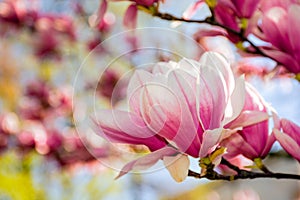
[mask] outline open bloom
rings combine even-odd
[[[280,120],[280,124],[282,131],[281,133],[278,129],[274,129],[274,133],[277,140],[285,150],[286,151],[292,156],[300,162],[300,126],[299,126],[292,122],[286,119],[282,119]]]
[[[235,119],[240,113],[244,105],[245,87],[243,78],[235,78],[229,65],[224,58],[219,54],[211,52],[207,52],[201,58],[199,62],[193,60],[183,59],[178,63],[172,62],[167,63],[163,62],[156,64],[147,71],[139,69],[135,71],[129,83],[127,93],[130,112],[115,110],[103,110],[99,112],[99,117],[97,121],[98,128],[97,132],[103,137],[112,142],[132,144],[142,144],[147,146],[152,152],[146,156],[128,163],[122,170],[120,176],[135,168],[146,168],[156,163],[158,160],[163,159],[169,171],[175,180],[181,181],[187,176],[189,163],[187,155],[197,158],[202,158],[214,151],[219,142],[230,135],[231,131],[223,129],[223,126]],[[181,158],[181,162],[175,161]]]
[[[299,37],[300,31],[300,20],[299,15],[300,9],[300,5],[290,3],[290,5],[273,7],[263,13],[262,22],[260,26],[263,34],[257,34],[260,38],[272,44],[273,46],[263,47],[263,51],[272,58],[277,61],[284,65],[290,72],[295,73],[300,73],[300,41]]]
[[[254,88],[247,84],[246,87],[246,95],[245,104],[241,115],[234,121],[227,126],[231,127],[236,121],[246,121],[257,120],[257,117],[262,117],[262,121],[253,124],[248,126],[245,126],[240,130],[233,134],[228,138],[222,141],[221,145],[226,147],[228,152],[225,156],[229,158],[232,158],[240,154],[253,161],[256,158],[264,158],[269,152],[272,146],[275,141],[273,134],[269,135],[269,130],[268,111],[270,111],[270,108],[267,104]],[[252,116],[248,115],[248,111],[252,112]],[[257,115],[254,115],[256,111]]]

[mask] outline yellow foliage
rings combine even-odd
[[[19,76],[18,70],[12,56],[9,52],[8,45],[4,43],[3,46],[4,46],[0,51],[0,98],[3,102],[5,107],[9,109],[9,110],[13,110],[15,107],[19,98],[20,94],[20,89],[17,81]]]
[[[215,189],[221,185],[223,183],[211,182],[210,183],[202,184],[191,190],[180,194],[176,196],[170,197],[165,197],[161,199],[164,200],[179,200],[183,199],[188,200],[207,200],[214,199],[213,196],[218,195],[214,190]]]
[[[8,197],[9,199],[16,200],[30,200],[41,199],[41,193],[35,189],[33,184],[32,179],[30,172],[25,166],[29,165],[30,160],[26,159],[25,160],[21,159],[13,152],[9,152],[1,155],[0,160],[0,167],[1,165],[0,172],[0,199],[4,197]]]

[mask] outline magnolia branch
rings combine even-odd
[[[216,172],[215,171],[209,172],[204,175],[200,175],[199,173],[189,170],[188,176],[189,176],[200,179],[202,178],[206,178],[210,180],[224,180],[231,181],[241,179],[246,179],[265,178],[285,179],[289,179],[300,180],[300,175],[293,174],[279,173],[264,173],[254,172],[243,170],[242,169],[241,173],[234,175],[223,175]]]
[[[246,37],[244,35],[242,29],[240,32],[230,28],[217,22],[214,20],[214,16],[206,18],[207,19],[201,20],[197,20],[180,18],[175,16],[168,13],[162,13],[156,10],[155,12],[147,12],[145,12],[149,14],[150,13],[155,17],[159,17],[161,19],[171,21],[178,21],[190,23],[209,24],[211,25],[220,27],[226,30],[226,31],[239,37],[242,42],[248,42],[255,51],[250,51],[248,50],[245,52],[253,54],[258,54],[265,57],[275,61],[276,63],[277,61],[277,66],[283,65],[284,67],[284,64],[278,61],[273,59],[273,58],[266,54],[257,46],[250,40]],[[295,79],[299,81],[300,81],[300,75],[296,75]],[[273,71],[276,71],[277,67],[275,67],[270,73]]]
[[[152,14],[154,15],[152,16],[158,17],[164,20],[173,21],[179,21],[191,23],[204,23],[216,26],[218,26],[239,37],[242,41],[245,41],[249,43],[255,50],[255,52],[249,52],[251,53],[255,53],[263,55],[261,56],[270,57],[267,55],[258,48],[255,44],[242,34],[242,32],[239,32],[221,24],[215,21],[213,17],[209,17],[203,20],[197,20],[180,18],[167,13],[156,12]]]
[[[234,165],[233,165],[226,160],[222,158],[221,164],[223,164],[227,166],[231,169],[235,171],[236,171],[237,175],[226,175],[220,174],[213,170],[213,167],[209,167],[206,169],[208,169],[204,176],[198,173],[191,170],[189,170],[188,175],[188,176],[200,179],[202,178],[206,178],[210,180],[224,180],[231,181],[241,179],[249,179],[264,178],[285,179],[289,179],[300,180],[300,175],[295,174],[279,173],[274,173],[270,171],[265,168],[261,170],[265,172],[263,173],[259,172],[255,172],[244,170],[241,169]]]

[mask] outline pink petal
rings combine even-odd
[[[300,20],[299,16],[300,10],[300,6],[295,4],[296,5],[291,5],[288,11],[288,32],[290,41],[292,48],[292,49],[293,54],[299,63],[300,60],[300,36],[299,38],[300,32]]]
[[[95,27],[103,21],[104,16],[107,10],[107,0],[102,0],[102,2],[99,7],[98,9],[98,13],[95,14],[89,17],[89,24],[91,27]]]
[[[136,70],[131,78],[127,88],[127,96],[129,107],[137,114],[141,116],[140,109],[140,98],[142,89],[146,83],[152,81],[153,77],[154,76],[150,73],[146,71],[142,70]]]
[[[231,10],[228,6],[220,4],[217,4],[217,5],[214,10],[215,16],[216,16],[216,20],[222,24],[227,26],[234,30],[239,31],[239,28],[236,20],[236,16],[234,14],[233,10]]]
[[[261,155],[261,159],[262,158],[266,157],[269,153],[271,149],[271,148],[276,140],[276,139],[273,133],[268,137],[267,142],[264,149],[263,150],[260,155]]]
[[[141,91],[140,104],[140,112],[145,122],[152,131],[165,138],[175,143],[178,148],[183,152],[186,152],[193,156],[197,156],[199,149],[199,141],[197,135],[197,130],[196,126],[199,123],[195,123],[193,119],[189,105],[193,105],[191,95],[193,95],[189,86],[180,74],[176,74],[178,70],[173,70],[168,75],[168,84],[158,79],[153,79],[153,82],[149,82],[145,85],[143,87]],[[183,83],[186,87],[182,87]]]
[[[196,78],[200,71],[200,63],[194,60],[189,59],[185,58],[182,58],[178,63],[177,68],[182,70],[186,73],[190,75],[192,77],[186,77],[189,78],[189,81],[188,81],[192,87],[196,85]]]
[[[268,113],[260,111],[250,111],[246,110],[248,111],[243,111],[235,120],[225,126],[226,128],[235,129],[240,127],[244,127],[248,126],[264,121],[268,119],[269,117]]]
[[[296,124],[289,120],[285,119],[281,119],[280,121],[281,127],[284,133],[288,134],[288,135],[296,141],[299,146],[300,146],[300,127]]]
[[[269,121],[264,121],[250,126],[244,127],[240,134],[242,136],[246,143],[247,143],[253,147],[259,156],[260,157],[262,157],[262,152],[263,152],[268,140],[269,135],[268,122]]]
[[[276,47],[283,50],[287,50],[290,46],[290,42],[288,38],[287,32],[288,28],[287,17],[287,12],[283,9],[279,7],[277,7],[270,9],[264,16],[262,21],[262,25],[261,27],[269,42],[270,42]]]
[[[98,111],[99,115],[95,121],[98,127],[96,129],[97,133],[104,138],[112,142],[116,143],[139,144],[143,144],[147,146],[152,151],[162,148],[166,145],[162,138],[156,135],[150,130],[145,125],[142,119],[138,116],[134,114],[122,111],[107,110]]]
[[[234,77],[230,64],[222,54],[214,52],[207,52],[203,54],[200,60],[200,62],[203,66],[207,67],[208,66],[218,70],[219,73],[220,71],[221,78],[224,78],[225,83],[227,91],[225,89],[226,93],[228,99],[234,89],[235,83]]]
[[[253,13],[256,9],[260,0],[246,0],[242,1],[238,0],[233,0],[234,4],[235,4],[237,13],[239,13],[239,17],[249,18],[251,17]]]
[[[195,40],[199,42],[202,42],[200,41],[203,37],[218,36],[227,36],[228,34],[224,29],[217,27],[212,26],[208,28],[202,28],[197,31],[194,35]],[[205,49],[207,50],[211,50],[213,49],[207,48]]]
[[[300,66],[297,62],[292,56],[287,53],[277,50],[275,50],[267,48],[263,48],[262,51],[272,58],[277,61],[283,64],[285,68],[286,68],[291,72],[296,73],[300,72]]]
[[[198,112],[199,121],[200,121],[204,129],[213,129],[219,127],[224,114],[226,103],[223,84],[218,75],[216,70],[209,68],[201,69],[201,74],[197,86],[196,93],[197,97],[196,104]]]
[[[136,28],[137,20],[137,6],[134,4],[133,4],[129,6],[126,11],[125,14],[123,21],[124,26],[129,29],[133,29]]]
[[[168,71],[176,67],[177,63],[171,61],[167,63],[165,62],[160,62],[154,65],[152,69],[152,73],[155,74],[167,74]]]
[[[157,0],[133,0],[138,4],[136,5],[150,6],[154,4]]]
[[[227,102],[234,88],[234,81],[232,72],[229,65],[221,55],[217,53],[208,52],[204,54],[201,58],[200,63],[203,65],[200,69],[200,76],[199,78],[196,92],[197,92],[197,108],[201,110],[199,110],[199,121],[201,121],[205,129],[214,129],[219,127],[224,116],[224,112],[226,107]]]
[[[161,149],[160,149],[149,154],[140,158],[130,162],[124,166],[119,174],[116,178],[117,179],[124,175],[133,170],[141,170],[146,169],[152,166],[165,156],[170,156],[174,155],[178,153],[174,148],[169,147],[165,147]]]
[[[236,134],[233,134],[229,137],[226,139],[222,141],[220,145],[225,147],[227,148],[227,152],[226,156],[231,158],[241,154],[250,159],[253,159],[259,157],[259,155],[256,151],[250,144],[246,142],[242,136],[238,133],[234,133]]]
[[[289,6],[293,3],[295,3],[298,1],[296,0],[274,0],[270,1],[261,1],[261,5],[260,8],[262,11],[264,13],[271,9],[275,7],[279,7],[283,8],[287,10]]]
[[[246,100],[244,108],[244,110],[251,110],[264,111],[266,112],[269,106],[265,101],[263,98],[253,86],[249,84],[246,84]]]
[[[300,162],[300,146],[295,140],[285,133],[283,133],[276,129],[274,129],[274,134],[277,140],[285,150],[286,151],[296,159]]]
[[[107,5],[108,7],[107,2],[107,0],[102,0],[102,2],[100,6],[98,11],[98,15],[99,19],[103,19],[104,16],[107,10]]]
[[[176,92],[176,95],[180,104],[181,111],[181,115],[176,117],[180,117],[180,126],[175,137],[172,139],[177,145],[180,150],[189,154],[190,155],[197,157],[199,152],[200,146],[200,142],[197,133],[197,131],[199,124],[197,116],[197,112],[195,104],[196,98],[193,89],[190,84],[194,83],[196,86],[196,79],[192,76],[180,69],[171,71],[168,75],[168,86],[172,91]]]
[[[174,138],[180,125],[182,112],[181,103],[174,92],[168,86],[153,82],[149,83],[142,88],[141,97],[140,108],[143,119],[150,128],[155,132],[170,140]]]
[[[205,0],[204,2],[204,0],[199,0],[194,3],[190,4],[190,6],[184,11],[183,16],[184,19],[191,19],[202,5],[204,5]]]

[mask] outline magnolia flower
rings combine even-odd
[[[256,158],[264,158],[269,152],[272,146],[275,141],[273,134],[269,135],[268,110],[271,110],[267,104],[254,88],[247,84],[246,87],[246,95],[245,104],[242,113],[237,119],[226,126],[230,127],[237,121],[246,121],[256,120],[247,115],[248,110],[249,111],[261,113],[259,115],[251,115],[256,118],[260,115],[262,118],[259,123],[254,123],[249,126],[244,126],[242,130],[238,130],[235,134],[233,134],[228,138],[221,142],[221,146],[225,146],[227,150],[225,157],[231,158],[236,156],[240,154],[253,161]]]
[[[261,0],[238,0],[240,1],[234,0],[219,0],[215,8],[214,7],[214,12],[216,19],[219,23],[239,32],[240,32],[242,28],[244,32],[245,30],[245,35],[247,36],[255,26],[257,21],[257,16],[256,18],[255,12],[257,8],[260,1]],[[238,42],[240,39],[235,35],[229,32],[228,31],[229,39],[234,42]]]
[[[222,140],[230,135],[232,131],[222,128],[227,124],[239,116],[244,106],[244,100],[245,90],[243,78],[235,78],[227,61],[219,54],[211,52],[207,52],[201,58],[199,62],[193,60],[183,59],[179,63],[171,62],[168,63],[162,62],[155,65],[147,71],[142,69],[136,70],[129,83],[127,93],[130,110],[129,112],[117,110],[103,110],[99,112],[99,117],[97,120],[97,130],[98,134],[110,141],[115,143],[138,144],[146,145],[150,149],[151,153],[137,160],[132,161],[125,166],[119,176],[121,176],[134,169],[140,169],[150,167],[162,158],[173,178],[177,181],[182,181],[187,176],[189,163],[188,155],[197,158],[202,158],[213,152],[220,142]],[[239,127],[239,123],[247,126],[249,122],[241,121],[234,123],[235,128]],[[255,123],[255,117],[252,116],[252,121],[250,119],[249,123]],[[177,158],[182,161],[176,162]],[[251,116],[250,111],[247,116]],[[257,112],[253,114],[257,116]]]
[[[300,30],[300,20],[299,15],[300,9],[300,5],[290,3],[289,7],[285,4],[281,7],[279,6],[270,8],[263,13],[262,22],[260,26],[262,33],[256,33],[257,36],[266,41],[272,44],[272,46],[264,47],[262,48],[265,53],[272,58],[277,61],[284,65],[290,72],[295,73],[300,73],[300,58],[299,54],[300,50],[300,42],[299,38]]]
[[[280,124],[282,131],[281,133],[278,129],[274,129],[274,133],[277,140],[285,150],[286,151],[292,156],[300,162],[300,126],[286,119],[282,119],[280,120]]]

